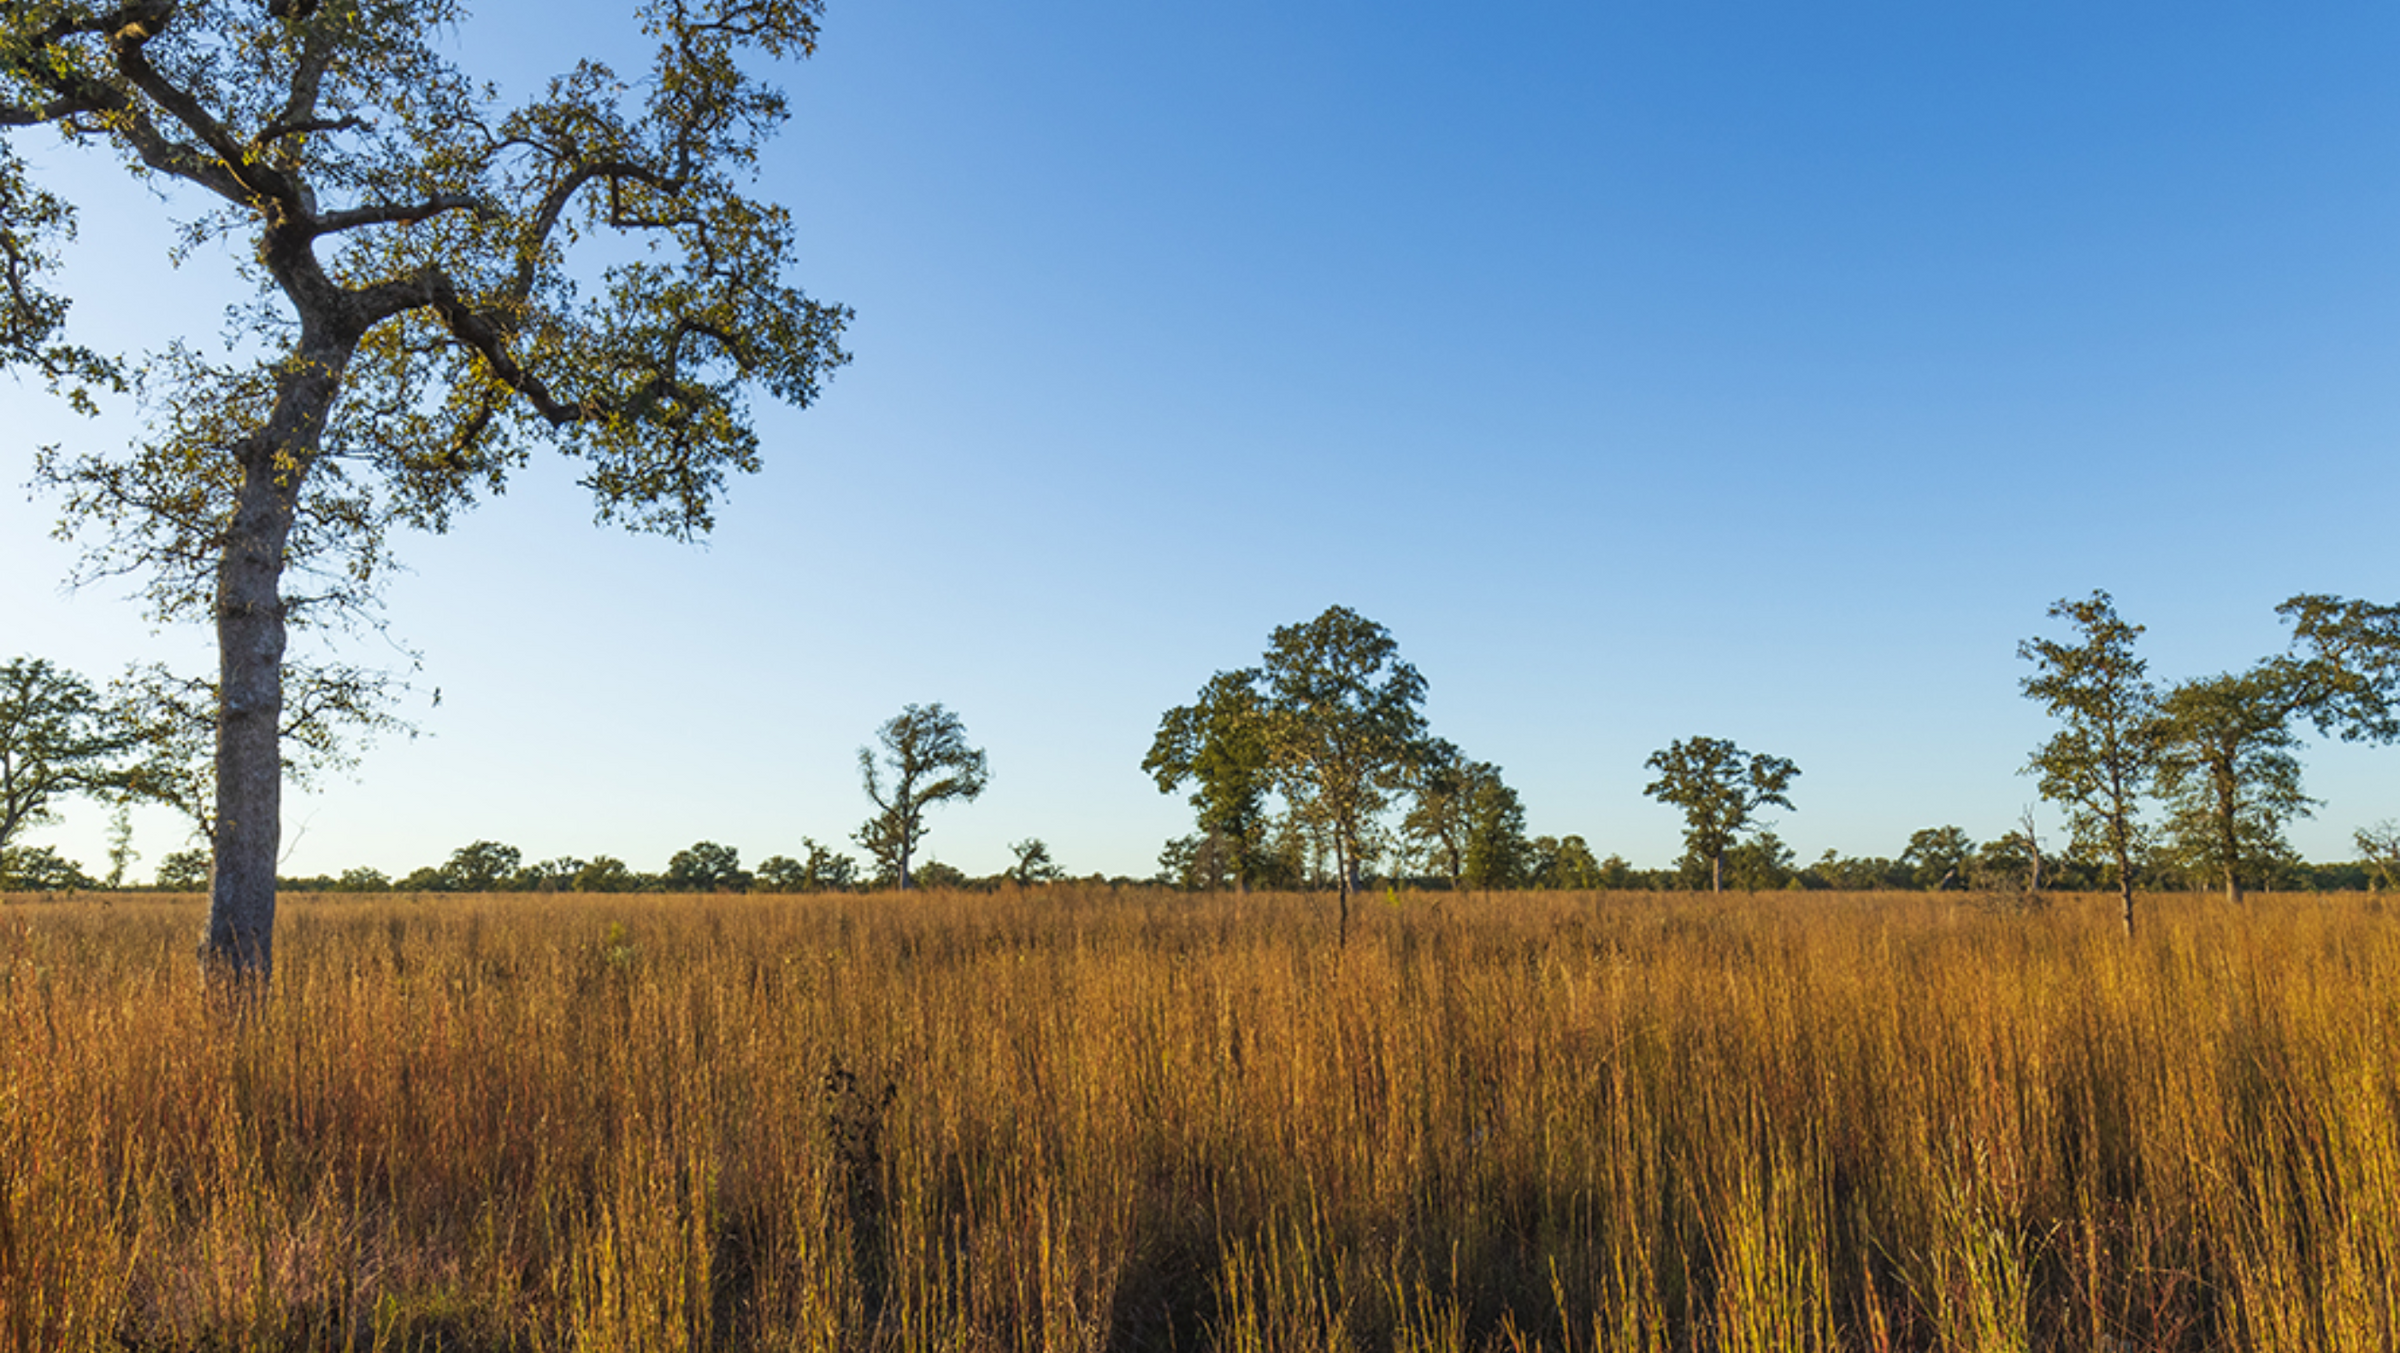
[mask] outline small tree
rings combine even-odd
[[[438,891],[480,893],[506,890],[515,880],[522,864],[522,853],[518,848],[494,841],[480,840],[457,849],[437,871]]]
[[[862,747],[857,755],[866,794],[878,810],[853,837],[904,892],[912,886],[911,857],[927,832],[923,819],[929,807],[952,800],[971,801],[980,796],[989,781],[985,752],[969,746],[961,719],[938,703],[922,707],[912,704],[879,728],[877,737],[884,751],[880,767],[874,752]]]
[[[1953,825],[1923,829],[1913,833],[1899,860],[1912,867],[1914,883],[1930,890],[1963,886],[1968,876],[1968,863],[1977,850],[1976,843],[1960,828]]]
[[[1621,886],[1630,869],[1622,859],[1614,856],[1605,864],[1595,858],[1586,840],[1581,835],[1569,834],[1559,838],[1540,837],[1527,844],[1527,882],[1538,888],[1569,891],[1592,891],[1611,886]],[[1617,882],[1610,882],[1612,865]]]
[[[2087,599],[2055,602],[2047,615],[2070,622],[2080,637],[2075,643],[2036,638],[2020,643],[2019,656],[2036,664],[2035,673],[2023,679],[2022,689],[2064,725],[2031,759],[2027,771],[2039,774],[2040,794],[2070,809],[2071,853],[2104,855],[2113,866],[2121,900],[2123,927],[2130,937],[2134,924],[2135,861],[2147,838],[2140,816],[2140,797],[2158,771],[2161,741],[2156,691],[2146,678],[2146,663],[2132,651],[2142,628],[2119,618],[2106,591],[2094,591]]]
[[[1500,779],[1498,767],[1479,762],[1469,764],[1464,845],[1456,883],[1472,889],[1491,891],[1523,887],[1531,881],[1534,867],[1532,847],[1525,833],[1525,813],[1518,793]],[[1587,848],[1576,868],[1592,865]]]
[[[1016,860],[1009,875],[1018,886],[1027,887],[1056,881],[1065,877],[1065,871],[1055,862],[1047,845],[1040,838],[1030,838],[1008,846]]]
[[[1789,759],[1746,752],[1728,740],[1701,737],[1677,741],[1650,756],[1644,765],[1660,775],[1644,789],[1646,795],[1682,810],[1686,819],[1685,841],[1688,859],[1708,865],[1712,891],[1723,892],[1725,856],[1758,810],[1769,805],[1793,809],[1785,791],[1801,772]]]
[[[2302,791],[2296,739],[2289,726],[2302,695],[2291,666],[2270,663],[2250,672],[2182,681],[2167,692],[2158,707],[2158,789],[2168,808],[2167,831],[2181,860],[2218,878],[2229,902],[2240,902],[2246,877],[2264,882],[2274,866],[2292,857],[2282,829],[2292,817],[2307,815],[2312,802]]]
[[[1261,868],[1271,818],[1266,804],[1273,785],[1269,723],[1255,668],[1213,675],[1193,704],[1166,711],[1141,768],[1153,776],[1161,793],[1168,793],[1188,782],[1195,786],[1190,798],[1202,836],[1217,843],[1238,891],[1247,892]]]
[[[1378,843],[1377,819],[1393,793],[1404,788],[1412,758],[1423,737],[1424,680],[1411,665],[1399,659],[1396,643],[1384,627],[1337,605],[1310,622],[1276,628],[1262,666],[1269,716],[1269,749],[1283,795],[1300,818],[1320,832],[1333,853],[1340,907],[1338,936],[1346,944],[1350,897],[1358,889],[1363,862]]]
[[[740,868],[738,852],[735,848],[702,840],[686,850],[677,852],[671,857],[662,881],[669,890],[687,892],[747,891],[752,877]]]
[[[2373,872],[2375,882],[2380,889],[2389,889],[2400,884],[2400,824],[2387,820],[2354,832],[2354,842],[2363,860]]]

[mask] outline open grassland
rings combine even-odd
[[[2102,898],[2021,916],[1928,896],[1415,896],[1367,901],[1346,952],[1333,946],[1330,899],[1052,890],[1013,895],[288,899],[273,1000],[239,1019],[212,1008],[192,966],[195,900],[29,902],[0,907],[0,1339],[17,1348],[835,1349],[2392,1350],[2400,1320],[2400,920],[2365,898],[2156,899],[2129,945]]]

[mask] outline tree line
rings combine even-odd
[[[1386,628],[1342,606],[1274,631],[1257,664],[1211,675],[1191,703],[1165,712],[1141,766],[1164,794],[1187,788],[1196,830],[1167,841],[1149,882],[1188,889],[1325,888],[1339,892],[1345,934],[1351,896],[1369,884],[1460,889],[1949,888],[2015,892],[2115,888],[2131,925],[2134,889],[2217,886],[2237,901],[2245,888],[2391,886],[2400,874],[2400,829],[2386,823],[2356,831],[2359,861],[2308,865],[2290,847],[2284,828],[2314,806],[2301,787],[2298,725],[2359,742],[2400,739],[2400,608],[2306,593],[2278,608],[2293,631],[2288,648],[2239,672],[2156,685],[2133,648],[2143,628],[2121,619],[2105,591],[2050,607],[2072,636],[2025,640],[2023,689],[2060,723],[2024,768],[2070,817],[2064,847],[2046,852],[2030,809],[2015,830],[1981,843],[1953,824],[1918,829],[1894,857],[1824,855],[1804,865],[1760,814],[1792,808],[1796,763],[1709,735],[1677,740],[1648,757],[1646,795],[1684,815],[1684,856],[1666,869],[1638,869],[1618,854],[1599,859],[1582,835],[1531,836],[1522,799],[1496,766],[1431,733],[1421,712],[1427,685]],[[126,807],[146,799],[182,809],[208,840],[207,702],[166,700],[156,671],[136,668],[106,693],[44,660],[20,657],[0,667],[0,888],[124,887],[132,855]],[[481,840],[397,878],[364,868],[285,884],[330,891],[835,891],[869,887],[1033,885],[1066,877],[1040,838],[1011,843],[1012,866],[982,879],[939,861],[919,863],[935,807],[976,800],[990,782],[988,760],[953,710],[908,704],[856,756],[871,815],[850,835],[865,861],[810,839],[745,870],[733,848],[702,840],[649,873],[610,855],[527,862],[513,846]],[[79,793],[113,804],[110,867],[104,876],[17,838]],[[159,887],[207,887],[213,859],[195,848],[160,861]],[[340,762],[344,749],[320,729],[288,745],[314,755],[302,771]]]

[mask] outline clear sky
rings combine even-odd
[[[903,703],[944,701],[991,757],[990,792],[934,816],[931,854],[976,874],[1004,867],[1007,841],[1040,835],[1069,870],[1144,875],[1190,817],[1138,770],[1161,712],[1260,653],[1271,629],[1343,603],[1386,625],[1428,680],[1431,725],[1522,790],[1532,828],[1660,866],[1678,854],[1678,816],[1641,796],[1648,752],[1697,733],[1794,758],[1804,771],[1777,829],[1800,853],[1897,854],[1913,829],[1949,822],[1995,837],[2036,797],[2020,767],[2049,726],[2019,693],[2016,649],[2055,598],[2110,589],[2164,680],[2238,668],[2282,646],[2274,604],[2300,590],[2400,601],[2392,528],[2400,364],[2400,9],[2388,5],[1587,3],[1251,0],[1204,6],[1093,0],[831,0],[819,55],[778,73],[796,113],[762,173],[801,224],[800,286],[855,307],[854,358],[813,410],[764,412],[765,471],[737,483],[703,547],[597,529],[568,472],[542,463],[444,536],[406,542],[388,619],[424,658],[418,739],[378,744],[355,776],[286,802],[287,873],[430,864],[475,838],[653,868],[700,838],[737,846],[745,862],[847,837],[865,815],[855,751]],[[86,341],[135,350],[220,331],[222,254],[166,268],[165,206],[45,140],[26,148],[88,207],[70,281]],[[61,593],[74,551],[46,538],[55,503],[0,496],[0,654],[40,654],[101,680],[135,658],[205,661],[205,634],[153,631],[110,584]],[[488,2],[458,38],[462,64],[518,90],[589,51],[641,68],[639,37],[603,10]],[[2346,857],[2352,828],[2400,814],[2400,750],[2313,745],[2305,757],[2321,811],[2292,835],[2312,858]],[[39,442],[132,436],[129,418],[84,424],[0,377],[0,480],[22,486]],[[104,818],[82,807],[32,838],[96,865]],[[184,841],[174,820],[142,817],[139,875]]]

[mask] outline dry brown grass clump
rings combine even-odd
[[[27,902],[0,908],[0,1340],[19,1348],[1029,1349],[2384,1350],[2400,1327],[2400,933],[2364,899],[2162,900],[2129,946],[2100,898],[2019,916],[1925,896],[1409,896],[1370,904],[1346,952],[1332,946],[1329,900],[1050,889],[1006,896],[289,899],[274,1000],[242,1021],[211,1012],[191,962],[195,901]]]

